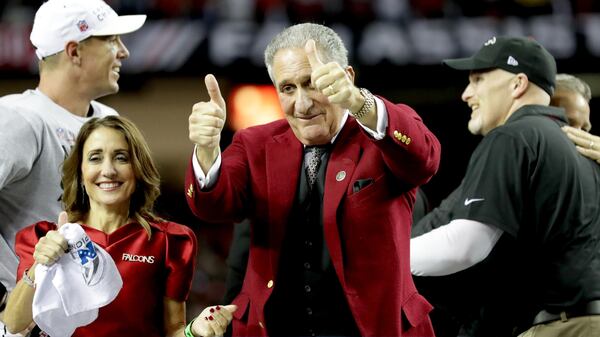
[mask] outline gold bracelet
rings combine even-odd
[[[26,284],[30,287],[35,289],[35,284],[33,280],[29,277],[28,273],[29,269],[26,269],[23,274],[22,279],[25,283]]]

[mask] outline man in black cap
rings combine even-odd
[[[481,282],[482,278],[492,275],[491,280],[497,280],[494,269],[496,261],[494,256],[505,257],[500,248],[502,241],[494,246],[493,253],[475,267],[443,277],[415,277],[415,283],[420,293],[428,299],[435,308],[431,313],[432,323],[437,337],[452,337],[461,336],[484,337],[510,335],[514,327],[498,312],[503,309],[496,302],[483,307],[482,296],[472,296],[481,292],[488,292],[490,282]],[[590,159],[600,162],[600,147],[595,145],[600,143],[600,137],[591,134],[590,109],[591,89],[586,82],[575,76],[563,73],[556,75],[556,82],[550,105],[563,108],[568,122],[562,129],[575,144],[579,152]],[[446,225],[453,217],[452,211],[461,193],[461,184],[443,200],[440,205],[427,214],[413,212],[412,238],[417,237],[434,229]],[[507,303],[505,310],[512,310],[513,303]],[[420,204],[418,199],[415,208]],[[453,292],[447,292],[450,287]],[[490,313],[490,307],[495,310]]]
[[[450,223],[411,240],[411,269],[414,275],[439,276],[466,271],[485,259],[493,265],[484,280],[474,280],[479,286],[476,291],[484,308],[526,331],[522,336],[600,336],[600,199],[600,168],[596,163],[580,155],[561,129],[566,123],[565,111],[548,106],[554,90],[556,70],[554,58],[539,44],[530,39],[493,37],[473,57],[443,61],[447,65],[458,70],[470,70],[469,83],[461,97],[472,110],[469,131],[485,136],[472,156],[458,196],[454,204]],[[512,310],[496,311],[488,304],[513,303]]]

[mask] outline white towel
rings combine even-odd
[[[114,300],[122,287],[122,280],[114,261],[106,251],[91,241],[79,224],[67,223],[59,228],[59,232],[64,236],[69,245],[69,251],[51,266],[37,265],[35,272],[36,289],[34,295],[32,310],[34,320],[41,329],[53,337],[66,337],[71,336],[76,328],[90,324],[98,317],[98,308],[108,304]]]

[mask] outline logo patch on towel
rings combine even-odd
[[[72,259],[80,264],[82,269],[82,275],[87,285],[92,286],[98,283],[101,278],[103,270],[103,263],[98,255],[93,243],[87,235],[85,235],[79,240],[69,246],[69,250]]]

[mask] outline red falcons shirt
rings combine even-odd
[[[184,226],[171,222],[151,223],[152,235],[150,241],[145,230],[137,223],[129,223],[110,234],[82,225],[91,240],[106,250],[114,260],[123,280],[123,287],[114,301],[99,310],[98,318],[92,323],[75,331],[72,337],[87,336],[126,336],[163,337],[165,333],[163,313],[163,301],[165,297],[181,302],[187,299],[191,285],[195,263],[197,241],[192,230]],[[15,248],[20,261],[17,273],[19,280],[25,270],[34,264],[33,254],[37,241],[51,230],[56,230],[55,224],[47,222],[40,222],[23,229],[17,234]]]

